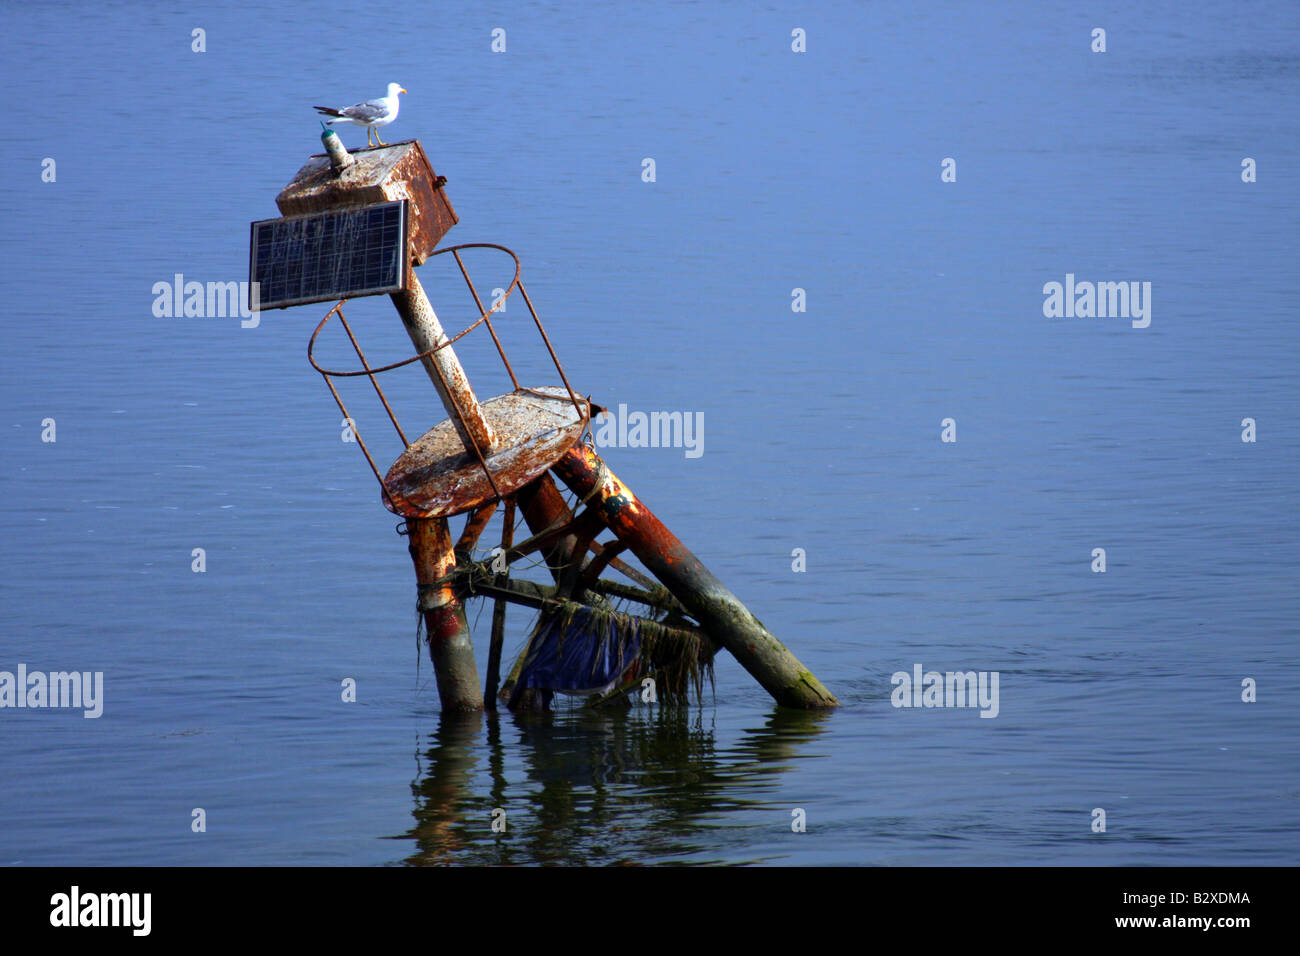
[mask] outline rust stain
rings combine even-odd
[[[281,214],[287,216],[323,211],[349,205],[360,205],[405,199],[409,201],[410,254],[416,265],[423,264],[445,234],[459,221],[443,187],[446,178],[437,176],[419,142],[413,140],[351,152],[357,161],[335,176],[328,155],[312,156],[275,199]]]

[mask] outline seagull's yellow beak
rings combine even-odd
[[[407,93],[407,90],[403,88],[401,89],[399,89],[399,93]]]

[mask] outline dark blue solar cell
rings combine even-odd
[[[404,201],[252,223],[251,278],[259,283],[262,309],[396,291],[402,288],[406,238],[406,213]]]

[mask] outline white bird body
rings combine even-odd
[[[408,92],[397,83],[389,83],[386,97],[370,100],[340,109],[336,109],[318,106],[314,107],[318,112],[331,118],[325,121],[330,126],[343,123],[366,127],[368,146],[372,132],[379,145],[385,145],[378,135],[377,128],[388,125],[397,118],[400,109],[399,94]]]

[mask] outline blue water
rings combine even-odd
[[[10,109],[0,205],[6,340],[1,350],[0,669],[103,671],[105,712],[0,709],[0,864],[375,864],[453,862],[897,864],[1295,864],[1300,856],[1297,345],[1300,17],[1290,4],[952,4],[830,4],[811,9],[655,2],[591,9],[382,7],[326,0],[310,5],[26,4],[0,12],[0,76]],[[416,635],[411,562],[357,446],[340,441],[339,415],[304,350],[326,304],[264,314],[257,329],[230,318],[155,318],[154,283],[246,279],[248,222],[277,215],[273,197],[320,143],[311,104],[343,105],[381,93],[392,79],[410,90],[384,139],[420,138],[462,219],[446,241],[500,241],[522,255],[525,279],[575,387],[607,406],[703,413],[703,455],[672,448],[607,448],[608,463],[843,701],[832,714],[785,713],[725,654],[702,704],[685,711],[640,703],[627,713],[444,718]],[[999,672],[1000,713],[891,707],[892,673],[924,669]],[[1151,322],[1043,316],[1044,283],[1081,280],[1151,282]],[[370,354],[394,360],[410,353],[388,301],[376,297],[348,309]],[[504,328],[529,383],[555,383],[514,299]],[[421,272],[448,328],[472,315],[459,276]],[[419,374],[393,387],[416,434],[443,416]],[[460,354],[482,398],[504,391],[487,341],[471,335]],[[471,605],[481,670],[491,614]],[[517,648],[532,618],[512,608],[506,650]],[[352,393],[366,422],[381,421],[363,389]],[[1106,28],[1107,52],[1090,52],[1092,28]],[[956,159],[957,182],[940,182],[943,158]],[[1257,161],[1257,182],[1241,181],[1242,158]],[[493,27],[506,30],[506,53],[491,52]]]

